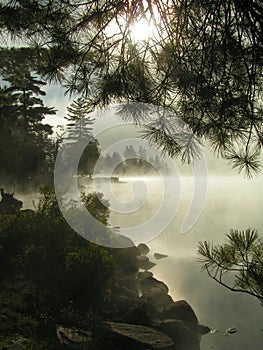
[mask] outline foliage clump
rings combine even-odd
[[[5,335],[5,339],[11,339],[18,334],[24,337],[46,342],[49,349],[57,349],[58,345],[55,332],[55,325],[61,323],[68,326],[93,327],[103,308],[104,295],[114,273],[115,263],[110,250],[89,242],[74,232],[64,219],[59,210],[53,191],[48,188],[43,188],[35,213],[21,211],[12,215],[0,214],[0,302],[1,314],[6,321],[0,320],[1,333]],[[90,208],[99,212],[102,219],[106,224],[108,219],[108,213],[104,206],[95,201],[96,196],[91,194],[83,197]]]

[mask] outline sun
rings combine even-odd
[[[136,42],[147,41],[155,36],[156,29],[154,25],[149,21],[148,21],[145,19],[140,19],[139,21],[133,24],[130,28],[130,35],[133,41]]]

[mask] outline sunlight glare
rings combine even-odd
[[[130,29],[130,33],[131,37],[134,42],[146,41],[153,38],[154,37],[156,33],[155,33],[157,29],[156,28],[153,24],[145,19],[141,19],[133,25],[132,25]]]
[[[151,178],[153,177],[142,177],[144,176],[139,177],[135,177],[131,176],[132,177],[122,177],[121,176],[120,181],[129,181],[133,182],[138,181],[146,182],[154,180]]]

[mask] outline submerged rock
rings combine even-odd
[[[168,336],[162,332],[159,331],[152,328],[139,325],[120,323],[108,322],[104,322],[105,330],[105,336],[111,339],[111,343],[115,344],[118,349],[120,345],[124,349],[141,349],[139,350],[145,349],[168,350],[174,350],[174,341]]]
[[[228,335],[233,334],[237,332],[237,328],[233,327],[231,327],[227,329],[226,330],[224,333],[224,335]]]

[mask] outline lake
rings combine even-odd
[[[191,177],[180,177],[180,201],[178,210],[174,218],[162,234],[147,243],[151,249],[151,261],[158,263],[152,270],[156,278],[162,280],[168,285],[170,293],[174,300],[186,299],[194,309],[200,322],[213,328],[217,328],[220,332],[214,335],[209,334],[203,337],[201,345],[203,350],[209,349],[220,350],[257,350],[262,348],[263,340],[263,310],[258,301],[248,295],[231,292],[220,286],[201,271],[200,266],[196,261],[197,257],[196,251],[198,242],[206,240],[221,243],[225,241],[225,236],[231,228],[240,229],[255,228],[262,234],[263,222],[262,208],[263,200],[263,176],[252,180],[248,180],[235,176],[221,177],[210,176],[208,180],[208,189],[204,208],[198,220],[189,232],[185,234],[180,234],[180,229],[193,195],[193,181]],[[110,222],[112,226],[128,227],[132,228],[139,225],[148,220],[150,229],[154,232],[155,222],[150,222],[161,201],[166,199],[162,197],[162,185],[159,178],[146,178],[120,177],[120,182],[111,183],[112,192],[117,201],[121,201],[119,208],[115,202],[115,207],[120,211],[123,206],[126,211],[135,211],[131,213],[121,213],[116,210],[111,213]],[[178,187],[171,181],[170,198],[174,198],[175,202],[179,201]],[[108,195],[109,187],[102,182],[97,186],[97,190]],[[168,258],[157,261],[152,257],[154,252],[167,254]],[[228,336],[223,334],[228,327],[237,327],[238,333]],[[133,196],[133,190],[136,182],[142,186]],[[88,187],[84,179],[80,181],[84,189]],[[148,189],[148,193],[145,200],[145,190],[143,182]]]

